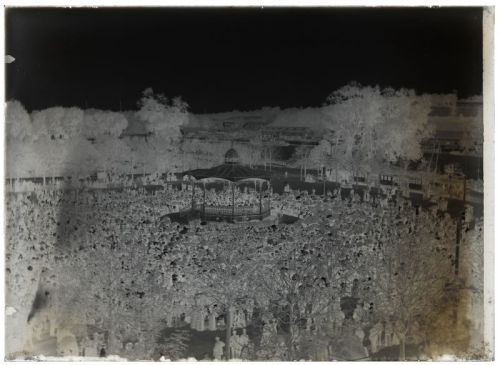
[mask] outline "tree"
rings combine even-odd
[[[45,140],[54,140],[63,139],[67,140],[82,135],[84,113],[81,109],[74,107],[70,108],[58,107],[53,107],[40,111],[36,111],[32,113],[33,123],[33,139],[36,140],[41,138]]]
[[[20,104],[16,102],[9,106],[9,124],[10,135],[15,138],[8,147],[7,156],[10,173],[19,176],[28,176],[65,175],[72,173],[92,171],[95,167],[95,162],[99,157],[83,133],[89,130],[84,125],[84,112],[78,108],[71,108],[55,107],[31,113],[31,118],[27,113],[23,113]]]
[[[107,137],[98,141],[90,146],[98,153],[99,158],[95,160],[94,168],[107,171],[112,170],[116,170],[122,172],[128,172],[130,167],[133,153],[128,144],[127,144],[121,139],[114,137]]]
[[[188,122],[188,105],[179,96],[170,100],[163,94],[154,94],[153,89],[149,88],[143,91],[143,95],[139,102],[139,110],[137,114],[140,119],[147,124],[147,130],[165,139],[170,143],[174,143],[178,141],[181,135],[180,127]]]
[[[320,143],[311,150],[309,158],[313,163],[316,168],[319,168],[326,165],[331,154],[331,146],[330,142],[324,139],[319,142]]]
[[[6,134],[8,143],[7,147],[9,148],[10,143],[19,143],[24,141],[27,137],[31,137],[32,129],[32,123],[31,118],[29,114],[24,107],[19,101],[14,100],[6,103]]]
[[[171,167],[168,162],[176,159],[179,149],[179,145],[181,134],[181,126],[186,125],[189,119],[188,108],[188,104],[179,97],[168,99],[164,94],[155,94],[151,88],[144,90],[143,95],[138,103],[140,110],[136,113],[139,119],[143,122],[149,135],[144,143],[136,143],[137,152],[136,157],[142,164],[150,169],[159,170],[163,170]]]
[[[301,358],[300,351],[298,347],[301,337],[301,329],[307,321],[312,319],[328,307],[329,299],[321,287],[326,284],[318,279],[318,271],[314,261],[303,255],[292,242],[295,247],[288,252],[289,255],[280,255],[278,260],[272,265],[266,266],[267,270],[261,271],[261,279],[270,302],[274,304],[274,311],[272,306],[268,309],[276,314],[277,324],[285,329],[285,343],[287,350],[286,354],[289,360]]]
[[[226,334],[225,343],[226,359],[230,358],[230,341],[233,322],[232,316],[235,310],[239,308],[244,309],[254,298],[254,294],[258,283],[253,280],[257,271],[261,270],[265,256],[260,245],[256,244],[256,238],[252,233],[252,227],[224,225],[216,227],[225,232],[217,236],[217,242],[208,242],[203,236],[201,242],[190,243],[194,246],[189,252],[196,252],[196,258],[191,265],[192,269],[190,277],[190,282],[194,287],[196,297],[201,297],[207,300],[211,305],[215,304],[223,310],[225,318]]]
[[[482,154],[483,138],[483,124],[481,118],[473,118],[473,119],[462,116],[464,115],[460,115],[456,117],[456,123],[459,123],[463,129],[463,133],[460,142],[460,147],[468,154]]]
[[[138,355],[143,358],[153,351],[156,336],[163,326],[169,310],[169,300],[175,299],[178,293],[168,283],[172,273],[167,264],[168,259],[159,255],[164,251],[165,243],[157,229],[143,229],[140,233],[132,232],[128,227],[135,226],[137,217],[136,204],[118,207],[114,206],[101,207],[98,216],[92,208],[84,204],[64,217],[71,217],[71,224],[67,233],[59,229],[60,241],[68,244],[51,251],[52,262],[48,263],[49,271],[47,276],[56,275],[52,280],[54,286],[53,303],[54,317],[60,319],[61,323],[92,324],[108,331],[116,340],[109,350],[113,352],[121,352],[123,342],[131,338],[139,339],[144,346]],[[74,197],[85,202],[94,191]],[[112,221],[115,229],[102,226],[101,221]],[[149,223],[142,220],[144,227]]]
[[[310,345],[311,341],[317,343],[316,350],[325,351],[330,339],[334,338],[337,330],[343,323],[338,323],[335,311],[341,309],[336,307],[337,300],[348,294],[345,292],[354,274],[363,271],[364,260],[357,260],[362,246],[361,242],[355,247],[345,244],[341,235],[331,234],[317,228],[328,223],[329,219],[317,212],[317,226],[295,228],[275,245],[273,259],[269,265],[261,266],[259,273],[264,298],[269,302],[269,311],[275,312],[279,325],[283,328],[288,360],[296,360],[316,356]],[[341,224],[349,224],[343,214],[336,219],[339,229]],[[320,338],[327,339],[326,343],[319,344]]]
[[[422,142],[433,134],[434,130],[428,121],[428,116],[430,112],[431,100],[429,95],[425,95],[417,96],[414,91],[405,89],[398,90],[386,89],[382,91],[383,101],[381,115],[382,113],[382,122],[376,136],[377,146],[375,147],[377,150],[376,154],[382,155],[385,160],[389,162],[403,161],[406,165],[409,161],[415,161],[423,158],[423,151],[421,147]]]
[[[47,209],[43,210],[37,207],[27,210],[28,204],[22,204],[12,196],[5,196],[5,206],[6,212],[5,235],[5,306],[15,312],[5,316],[5,324],[9,330],[5,340],[6,355],[26,349],[26,342],[29,342],[30,330],[30,325],[27,321],[29,315],[33,313],[33,308],[32,304],[35,299],[39,286],[39,278],[41,274],[50,264],[50,248],[46,243],[46,238],[21,234],[22,230],[27,231],[25,227],[29,227],[35,222],[39,222],[38,216],[54,213]],[[47,236],[55,231],[54,227],[50,225],[44,228]],[[25,201],[29,203],[31,198]]]
[[[441,310],[428,317],[426,329],[427,343],[431,357],[435,357],[452,353],[461,359],[478,360],[488,358],[487,349],[489,344],[485,343],[484,334],[484,249],[483,223],[480,219],[472,226],[465,228],[460,245],[460,262],[458,275],[456,275],[453,284],[449,286],[449,293],[447,302],[441,306]]]
[[[94,140],[99,139],[105,139],[108,137],[119,138],[127,127],[128,122],[124,115],[116,112],[96,110],[86,110],[84,116],[83,123],[84,127],[83,134],[86,138]]]
[[[307,174],[307,170],[309,165],[311,161],[310,162],[311,147],[306,145],[300,145],[295,149],[294,158],[294,159],[300,167],[300,177],[304,179],[304,181]]]
[[[326,100],[325,113],[331,117],[331,129],[338,135],[338,141],[342,141],[342,149],[337,151],[343,158],[340,162],[343,168],[356,175],[360,171],[369,171],[383,164],[414,160],[422,158],[421,141],[426,138],[432,133],[432,129],[428,123],[428,115],[430,111],[430,99],[428,95],[417,96],[413,91],[404,89],[396,90],[390,88],[381,90],[378,86],[374,87],[364,87],[354,82],[333,92]]]
[[[368,256],[368,273],[373,279],[373,283],[370,300],[374,303],[374,310],[380,319],[390,321],[395,324],[395,331],[398,337],[400,346],[400,360],[405,360],[406,352],[406,340],[412,327],[417,324],[424,325],[425,319],[439,311],[445,297],[446,292],[445,288],[451,277],[452,267],[451,253],[452,246],[451,235],[438,240],[435,234],[441,234],[438,227],[433,227],[428,215],[421,214],[417,216],[411,214],[412,208],[404,208],[399,213],[393,212],[385,216],[383,229],[386,233],[373,246],[373,255]]]

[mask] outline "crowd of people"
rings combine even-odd
[[[216,331],[224,328],[225,307],[206,299],[217,294],[216,286],[208,294],[197,296],[205,270],[216,270],[212,264],[222,254],[214,247],[235,232],[239,224],[195,222],[185,225],[159,219],[166,214],[189,208],[194,201],[198,202],[204,193],[197,187],[193,196],[192,185],[180,186],[169,185],[154,191],[138,188],[102,189],[41,189],[27,193],[9,193],[6,198],[7,235],[6,258],[7,305],[16,308],[18,317],[29,318],[28,328],[36,328],[40,311],[46,311],[53,322],[53,328],[79,324],[106,330],[105,353],[125,354],[133,358],[151,358],[155,353],[156,336],[162,327],[181,327],[187,324],[195,331]],[[233,244],[257,247],[273,260],[291,247],[297,247],[304,262],[320,262],[327,252],[342,252],[346,257],[339,262],[346,274],[340,285],[342,293],[329,306],[328,318],[339,327],[345,317],[340,301],[343,296],[359,297],[361,289],[368,279],[357,269],[365,257],[369,256],[373,247],[389,239],[387,225],[401,225],[411,231],[418,224],[450,250],[455,236],[455,221],[438,207],[424,209],[400,198],[384,204],[384,199],[358,199],[354,194],[345,199],[339,189],[322,196],[291,190],[284,194],[272,194],[270,198],[274,219],[281,214],[293,214],[300,218],[295,224],[279,224],[277,220],[247,226],[249,233]],[[257,320],[256,301],[252,299],[239,304],[234,310],[232,324],[235,330],[242,331],[250,326],[258,327],[250,339],[243,331],[244,340],[263,348],[271,332],[269,321]],[[232,204],[233,190],[229,188],[222,190],[205,190],[205,204],[220,206]],[[251,187],[235,191],[235,206],[258,206],[260,195]],[[34,294],[40,292],[47,297],[44,308],[33,307]],[[358,318],[368,317],[372,309],[369,303],[363,302]],[[230,348],[241,356],[239,341],[234,340]],[[309,317],[308,331],[321,326]],[[220,343],[216,340],[219,350],[212,350],[215,357],[223,356]],[[78,338],[80,349],[85,348],[86,335]],[[305,319],[308,309],[304,303],[300,310]],[[29,343],[32,348],[36,347],[37,338]],[[373,350],[381,345],[372,345]]]

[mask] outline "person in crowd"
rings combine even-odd
[[[216,341],[213,350],[213,358],[217,361],[223,360],[222,359],[224,352],[225,343],[222,341],[221,341],[219,337],[216,337],[215,340]]]

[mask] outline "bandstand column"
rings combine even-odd
[[[270,206],[271,196],[271,184],[269,179],[268,184],[268,208],[270,212],[270,208],[271,204]]]
[[[260,181],[259,184],[259,211],[260,219],[262,219],[262,181]]]
[[[203,211],[203,220],[205,220],[205,209],[206,195],[205,182],[203,182],[203,209],[202,207]]]
[[[194,210],[194,205],[195,191],[195,187],[194,180],[192,180],[192,210]]]
[[[323,197],[325,200],[326,196],[326,170],[325,173],[323,175]]]
[[[235,185],[233,181],[232,186],[232,218],[234,222],[235,208],[235,192],[234,185]]]

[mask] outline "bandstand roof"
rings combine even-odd
[[[221,178],[213,177],[208,177],[206,178],[198,179],[198,182],[209,183],[215,183],[220,182],[224,183],[225,182],[229,182],[229,180]]]
[[[260,169],[253,169],[249,167],[238,164],[231,164],[227,163],[207,169],[198,169],[186,171],[181,175],[189,175],[195,177],[197,180],[211,178],[215,178],[227,180],[234,182],[246,179],[258,179],[269,180],[270,174],[267,172]]]
[[[245,179],[239,180],[238,183],[256,183],[256,182],[260,183],[269,182],[267,179],[259,178],[247,178]]]

